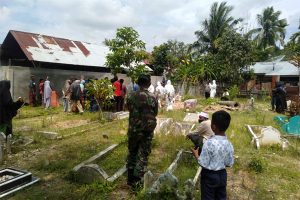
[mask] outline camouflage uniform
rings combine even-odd
[[[153,132],[156,126],[156,116],[158,112],[158,104],[157,100],[154,95],[146,90],[143,89],[133,93],[128,97],[127,102],[128,108],[130,113],[129,117],[128,140],[128,156],[127,160],[128,176],[128,184],[132,185],[135,183],[140,181],[143,176],[145,172],[145,168],[147,165],[148,157],[151,152],[151,144],[153,136]]]

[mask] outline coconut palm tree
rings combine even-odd
[[[241,19],[235,19],[231,16],[230,16],[232,9],[233,11],[233,6],[229,6],[228,7],[227,2],[222,2],[219,4],[216,2],[214,2],[211,7],[209,17],[202,22],[203,29],[195,32],[196,35],[198,39],[194,44],[194,47],[202,52],[204,51],[213,52],[216,50],[214,43],[217,38],[221,37],[224,32],[227,28],[232,28],[239,22],[243,20]]]
[[[290,37],[291,42],[296,43],[300,42],[300,31],[299,31],[295,33],[291,36],[291,39]],[[299,21],[299,25],[298,29],[300,30],[300,19]]]
[[[254,40],[259,48],[264,49],[271,46],[277,47],[275,43],[279,41],[282,46],[284,45],[285,32],[286,32],[285,28],[288,24],[286,19],[279,19],[279,17],[281,13],[280,11],[274,11],[273,7],[267,7],[267,8],[263,10],[262,14],[258,14],[257,17],[257,21],[260,27],[249,31],[248,35],[252,37],[254,34]]]

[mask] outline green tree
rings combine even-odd
[[[299,31],[295,33],[291,36],[290,41],[295,44],[296,43],[300,43],[300,22],[299,24],[299,28],[298,26]]]
[[[170,59],[169,46],[165,43],[158,46],[156,46],[153,48],[151,60],[150,61],[152,66],[153,72],[156,75],[162,75],[164,71],[171,62]]]
[[[215,46],[217,53],[213,55],[214,62],[211,65],[215,65],[213,69],[216,76],[219,80],[223,82],[232,84],[236,84],[240,83],[243,79],[242,74],[247,71],[247,67],[252,63],[253,57],[251,45],[251,42],[241,35],[233,30],[227,30],[222,36],[215,41]]]
[[[285,31],[286,32],[285,28],[288,24],[286,19],[279,19],[279,17],[281,13],[280,11],[274,11],[273,7],[266,7],[268,8],[264,9],[262,14],[258,14],[257,17],[257,21],[260,27],[249,31],[248,35],[251,36],[255,35],[254,40],[259,48],[264,49],[265,49],[270,46],[272,46],[276,47],[276,42],[280,42],[283,47],[285,35]]]
[[[124,69],[128,71],[128,76],[134,79],[136,75],[136,73],[141,71],[145,71],[145,65],[141,63],[147,58],[147,54],[145,50],[145,43],[139,39],[139,33],[131,27],[125,27],[117,29],[116,33],[116,37],[113,39],[105,39],[104,44],[109,47],[110,52],[106,57],[106,64],[111,70],[113,74],[121,73]]]
[[[203,29],[195,32],[196,36],[197,36],[198,40],[193,44],[194,48],[201,52],[214,52],[216,51],[215,42],[226,30],[227,29],[233,29],[235,25],[241,21],[243,20],[241,19],[235,19],[231,16],[230,16],[232,9],[233,11],[233,6],[229,6],[228,7],[227,2],[222,2],[219,4],[216,2],[214,2],[211,7],[209,18],[205,19],[202,23]]]
[[[102,107],[106,106],[110,105],[111,101],[111,97],[113,96],[113,88],[111,84],[110,80],[106,79],[102,79],[98,80],[93,80],[89,83],[86,85],[88,95],[92,95],[94,96],[96,101],[99,108],[99,118],[102,119],[103,117]]]
[[[152,52],[152,58],[151,63],[153,66],[154,73],[157,75],[160,75],[166,70],[168,78],[173,77],[177,70],[181,64],[182,60],[190,59],[189,58],[190,54],[190,46],[178,41],[174,40],[171,40],[167,42],[155,47],[154,48]]]

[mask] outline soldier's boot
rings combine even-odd
[[[134,186],[136,181],[135,179],[137,178],[134,176],[134,169],[128,169],[127,174],[128,172],[127,181],[127,185],[132,186]]]

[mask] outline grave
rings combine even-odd
[[[45,138],[53,140],[58,138],[58,133],[54,132],[46,131],[38,131],[38,133],[41,133],[44,138],[45,136]]]
[[[172,125],[173,121],[173,119],[171,118],[157,118],[157,125],[154,131],[154,134],[160,133],[167,134],[169,133],[171,125]]]
[[[199,114],[197,113],[187,113],[183,120],[185,122],[192,122],[195,123],[193,122],[198,122],[199,116]]]
[[[252,141],[255,145],[258,150],[261,146],[276,145],[282,145],[283,148],[286,148],[286,146],[288,143],[289,142],[285,139],[282,139],[279,131],[271,126],[251,125],[246,125],[249,131],[253,138]]]
[[[125,111],[122,111],[118,112],[114,112],[116,113],[110,112],[103,112],[103,117],[108,120],[110,121],[124,119],[129,118],[129,112]]]
[[[197,105],[197,99],[187,99],[189,100],[184,101],[184,109],[193,110],[195,110]]]
[[[113,144],[106,149],[102,151],[88,159],[88,160],[84,161],[73,168],[74,173],[75,171],[77,181],[83,183],[91,183],[95,181],[106,181],[113,182],[127,171],[126,165],[124,165],[115,172],[111,172],[111,169],[108,169],[104,170],[102,165],[101,167],[100,157],[102,159],[103,157],[107,158],[108,154],[114,150],[120,144]],[[112,174],[111,176],[109,175]]]
[[[178,166],[179,161],[182,159],[183,154],[184,154],[188,153],[180,149],[175,159],[172,163],[163,174],[160,175],[156,181],[155,180],[153,184],[150,183],[153,181],[153,176],[151,172],[149,170],[144,176],[144,188],[147,192],[146,195],[150,198],[160,198],[160,194],[164,194],[167,190],[172,199],[183,199],[181,200],[193,199],[193,195],[195,187],[196,184],[199,179],[201,168],[199,166],[194,177],[184,182],[184,186],[183,193],[180,193],[179,188],[179,183],[178,179],[174,174],[174,172]],[[189,155],[192,152],[188,152]]]
[[[6,168],[1,170],[0,171],[0,198],[6,197],[7,196],[13,193],[31,185],[39,181],[39,179],[35,177],[33,177],[31,173],[11,168]]]

